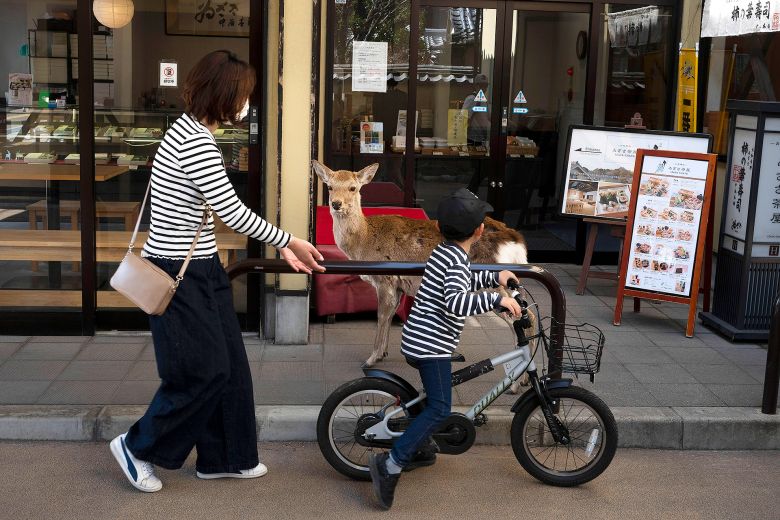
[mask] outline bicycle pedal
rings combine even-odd
[[[488,420],[485,414],[481,413],[474,417],[474,425],[478,427],[480,427],[486,424]]]

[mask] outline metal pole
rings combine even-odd
[[[551,314],[550,339],[556,353],[550,357],[549,376],[553,378],[561,378],[562,346],[564,342],[564,336],[566,305],[565,294],[557,278],[552,273],[534,265],[504,264],[472,264],[472,270],[488,270],[492,271],[507,270],[512,271],[521,279],[531,279],[540,282],[551,295]],[[399,276],[423,276],[425,263],[390,262],[326,261],[321,263],[326,269],[326,274],[394,275]],[[226,267],[230,279],[249,272],[286,273],[295,273],[283,259],[248,259]]]
[[[780,294],[774,305],[768,344],[768,350],[762,402],[762,413],[775,415],[777,412],[778,388],[780,381]]]

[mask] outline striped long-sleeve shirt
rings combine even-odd
[[[434,249],[427,263],[420,287],[415,297],[414,305],[402,331],[401,350],[403,354],[415,358],[448,358],[457,347],[466,317],[487,312],[497,307],[501,298],[500,294],[493,292],[473,292],[485,288],[498,287],[497,273],[487,271],[471,272],[468,256],[462,248],[452,242],[443,242]]]
[[[167,131],[153,160],[152,172],[150,232],[141,256],[150,256],[179,259],[186,257],[202,219],[204,209],[208,204],[225,224],[238,232],[280,248],[287,246],[292,236],[264,220],[244,205],[238,197],[226,174],[222,155],[211,132],[202,124],[188,114],[183,114]],[[217,253],[213,217],[210,216],[200,236],[193,258],[208,258]]]

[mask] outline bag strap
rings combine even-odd
[[[204,209],[202,218],[194,239],[182,266],[175,279],[174,287],[177,287],[182,279],[197,245],[202,230],[206,224],[211,210],[210,206],[206,205]],[[128,254],[132,253],[137,236],[147,200],[149,196],[151,188],[152,180],[150,175],[149,183],[140,209],[138,218],[132,235],[129,243]]]

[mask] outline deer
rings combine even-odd
[[[352,260],[363,261],[395,261],[426,262],[433,249],[444,240],[434,220],[421,220],[395,215],[375,215],[366,217],[362,211],[360,189],[374,178],[379,166],[373,163],[357,172],[345,170],[334,171],[315,160],[312,164],[313,170],[327,187],[336,245]],[[378,305],[377,314],[378,324],[374,342],[374,350],[362,366],[371,367],[386,357],[392,320],[403,293],[414,297],[421,281],[420,277],[366,275],[360,277],[376,289]],[[486,216],[484,235],[471,247],[470,260],[475,263],[527,264],[527,249],[525,241],[520,233],[499,221]],[[532,315],[532,326],[536,320]]]

